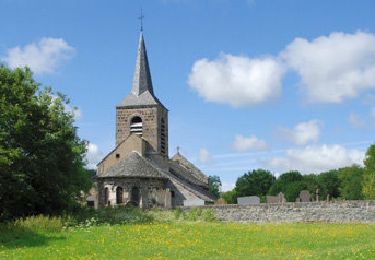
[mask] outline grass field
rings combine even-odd
[[[304,259],[308,258],[319,259],[375,259],[375,225],[367,225],[311,224],[273,224],[261,225],[239,224],[209,223],[172,223],[168,224],[156,224],[97,226],[86,228],[74,228],[59,232],[34,232],[26,230],[19,231],[3,230],[0,234],[0,259],[67,259],[71,258],[88,259],[184,259],[277,259],[281,258],[294,259]]]

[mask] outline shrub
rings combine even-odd
[[[180,208],[177,208],[174,212],[175,220],[179,220],[181,215],[182,215],[183,212],[182,211]]]
[[[184,214],[184,219],[188,221],[198,221],[198,220],[200,217],[202,213],[202,209],[198,208],[194,208],[189,210]]]
[[[211,222],[216,220],[213,209],[205,209],[197,208],[193,208],[189,210],[188,210],[183,213],[183,217],[185,221],[191,221],[193,222],[198,221],[207,222]]]
[[[18,219],[12,223],[15,228],[25,229],[38,233],[42,233],[57,232],[61,231],[65,221],[62,217],[53,217],[41,215],[37,215],[35,216],[31,216],[24,218]]]
[[[203,221],[208,222],[212,222],[216,220],[214,213],[214,210],[212,209],[206,209],[202,211],[202,215]]]
[[[81,211],[77,212],[72,223],[69,223],[69,226],[79,225],[81,226],[85,225],[108,224],[112,225],[117,224],[132,224],[151,223],[153,220],[153,215],[147,214],[139,208],[126,206],[121,207],[117,207],[115,208],[109,207],[102,209],[95,210],[93,209],[82,209]]]

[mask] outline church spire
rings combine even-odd
[[[147,51],[145,47],[143,33],[141,30],[140,35],[139,44],[136,65],[134,73],[131,93],[136,96],[140,96],[143,92],[149,91],[153,96],[153,89],[150,70],[148,60]]]

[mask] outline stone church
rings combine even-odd
[[[208,191],[208,178],[201,171],[178,152],[172,158],[168,158],[168,110],[154,94],[147,53],[142,32],[141,31],[136,63],[131,92],[116,107],[116,146],[114,150],[107,154],[97,166],[97,170],[95,178],[96,188],[96,207],[131,204],[144,208],[152,208],[156,207],[171,208],[181,205],[200,205],[213,203],[214,199]]]

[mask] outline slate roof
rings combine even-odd
[[[160,101],[156,98],[153,91],[153,87],[149,65],[146,47],[145,47],[143,34],[141,31],[140,35],[138,51],[136,64],[133,79],[131,92],[129,94],[118,106],[133,106],[162,105]]]
[[[179,153],[176,153],[171,159],[172,161],[177,163],[179,166],[184,168],[192,175],[201,182],[208,184],[208,177],[203,174],[200,169],[195,166],[195,165],[188,161],[188,159]]]
[[[164,170],[159,168],[159,167],[156,163],[149,159],[149,162],[156,168],[160,170],[160,172],[164,174],[170,181],[175,182],[179,185],[183,186],[184,188],[194,194],[199,198],[205,201],[210,202],[212,202],[216,199],[209,192],[209,191],[204,189],[201,185],[204,184],[189,173],[188,174],[187,170],[180,167],[176,168],[176,164],[179,164],[176,162],[171,161],[173,160],[167,159],[169,166],[177,170],[179,170],[179,172],[175,172],[167,171]]]
[[[132,152],[117,164],[113,166],[106,172],[102,175],[98,176],[99,178],[108,177],[129,177],[146,178],[150,178],[167,179],[167,177],[160,172],[143,157],[136,152]]]

